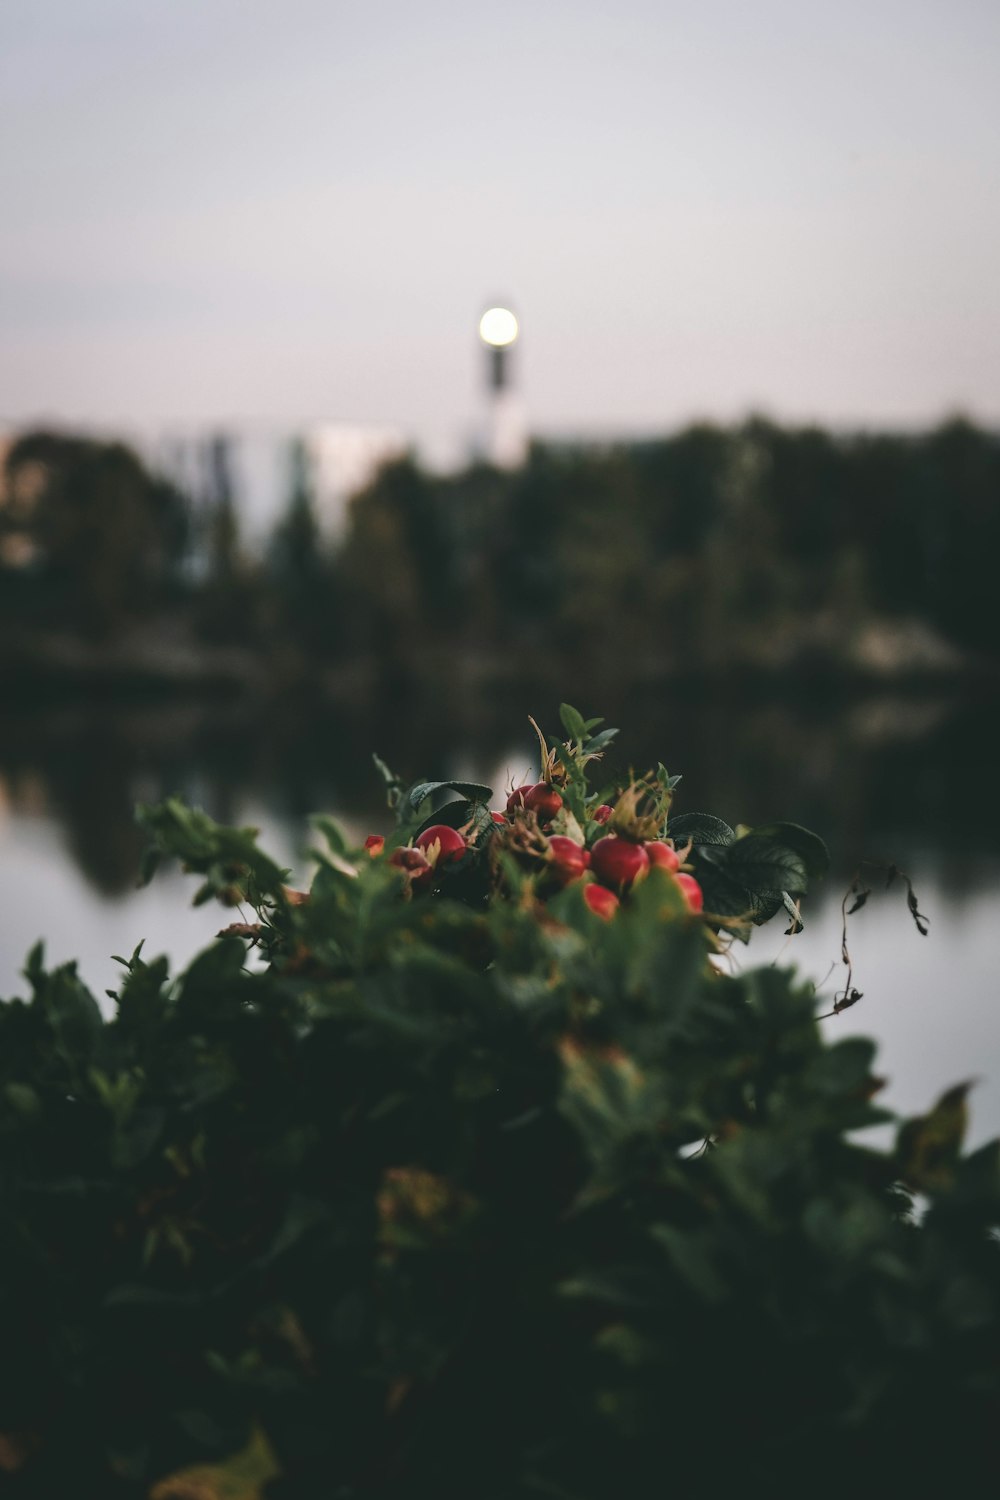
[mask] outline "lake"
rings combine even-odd
[[[833,871],[805,906],[806,931],[789,941],[778,918],[732,956],[738,965],[792,962],[832,999],[846,979],[840,959],[841,899],[862,858],[896,862],[911,876],[931,931],[921,938],[907,911],[901,885],[882,893],[876,870],[867,872],[874,896],[849,923],[854,982],[865,996],[857,1006],[823,1023],[832,1035],[869,1034],[880,1042],[879,1072],[887,1076],[886,1103],[906,1114],[925,1110],[948,1084],[973,1077],[971,1138],[978,1142],[1000,1133],[1000,1001],[996,961],[1000,879],[1000,809],[995,791],[997,703],[934,697],[801,695],[795,700],[635,687],[613,694],[611,721],[627,725],[614,765],[641,769],[661,759],[683,775],[676,810],[714,812],[734,823],[785,817],[817,829],[832,847]],[[50,963],[78,958],[81,974],[99,996],[117,981],[113,953],[128,955],[140,940],[182,966],[228,919],[219,908],[191,908],[194,882],[174,869],[163,871],[148,889],[135,888],[142,839],[133,822],[133,805],[176,792],[221,820],[259,826],[265,846],[301,880],[307,879],[310,812],[331,812],[356,840],[387,827],[387,814],[369,753],[376,749],[407,776],[460,776],[502,787],[523,779],[538,759],[527,711],[556,727],[555,704],[511,702],[413,702],[404,696],[369,714],[290,703],[90,703],[21,706],[0,721],[0,996],[24,994],[20,972],[28,947],[43,936]]]

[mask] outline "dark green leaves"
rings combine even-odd
[[[377,754],[373,753],[372,760],[386,788],[387,804],[391,811],[396,811],[403,792],[403,784],[399,778]]]
[[[414,831],[416,835],[428,827],[438,824],[443,824],[458,829],[465,829],[467,838],[474,840],[489,830],[492,824],[487,802],[462,800],[448,803],[428,814]]]
[[[795,823],[777,822],[753,829],[754,836],[768,839],[777,845],[792,851],[798,856],[806,877],[810,880],[820,879],[827,873],[829,866],[829,852],[825,843],[819,836]],[[789,885],[790,890],[796,888]]]
[[[143,881],[147,884],[162,857],[177,858],[188,869],[206,877],[195,897],[195,905],[215,897],[230,905],[244,900],[256,907],[266,901],[280,899],[282,886],[288,874],[258,848],[255,828],[232,829],[219,825],[202,811],[187,807],[175,797],[155,806],[139,806],[136,819],[151,839],[143,864]]]
[[[587,733],[588,726],[579,711],[567,703],[562,703],[560,707],[560,718],[564,729],[571,739],[582,743]],[[602,721],[593,720],[591,726]]]
[[[897,1158],[900,1176],[907,1185],[920,1191],[932,1191],[950,1187],[960,1158],[962,1145],[968,1124],[967,1096],[972,1086],[972,1082],[964,1082],[949,1089],[941,1096],[928,1114],[906,1122],[900,1129],[897,1142]]]
[[[398,815],[402,822],[419,816],[425,802],[439,793],[445,791],[454,791],[467,801],[487,804],[492,796],[492,789],[484,785],[459,781],[422,781],[414,784],[401,798],[398,809]]]
[[[740,886],[752,892],[787,890],[798,895],[807,889],[808,879],[803,861],[792,848],[764,836],[751,834],[728,845],[706,845],[699,848],[700,859],[707,865],[723,873]]]
[[[78,977],[75,963],[65,964],[50,972],[44,970],[44,947],[39,943],[31,951],[24,972],[31,985],[35,1002],[49,1027],[53,1046],[73,1068],[90,1054],[103,1023],[101,1011],[94,997]]]
[[[577,754],[585,759],[600,755],[620,732],[615,728],[609,728],[593,733],[605,721],[599,717],[586,719],[571,705],[565,703],[560,706],[560,716],[563,726]],[[557,741],[550,741],[556,747]]]
[[[733,829],[722,820],[711,815],[700,813],[687,813],[670,818],[668,830],[678,847],[690,841],[696,846],[713,845],[726,845],[732,843],[735,837]]]
[[[750,1475],[773,1494],[796,1493],[818,1462],[839,1494],[872,1470],[899,1478],[917,1430],[923,1438],[902,1487],[920,1494],[929,1436],[941,1429],[942,1475],[963,1495],[982,1491],[961,1454],[991,1451],[1000,1384],[994,1352],[1000,1343],[1000,1172],[996,1148],[963,1156],[967,1084],[949,1091],[887,1151],[853,1133],[879,1120],[873,1043],[852,1037],[830,1046],[817,1022],[814,988],[777,966],[720,973],[714,932],[689,912],[673,875],[654,868],[605,924],[587,910],[580,883],[558,887],[538,819],[492,824],[486,787],[452,780],[402,784],[385,770],[400,843],[429,821],[470,829],[466,853],[414,891],[398,867],[350,847],[329,819],[309,896],[289,892],[250,830],[228,830],[174,802],[142,813],[156,855],[176,856],[203,876],[202,896],[254,898],[261,921],[234,926],[172,980],[163,959],[124,958],[116,1017],[105,1022],[71,964],[47,973],[39,946],[25,967],[31,998],[0,1006],[0,1432],[31,1494],[172,1494],[173,1488],[281,1490],[282,1495],[553,1495],[618,1500],[624,1476],[653,1474],[683,1495],[738,1494]],[[679,815],[668,831],[690,854],[715,921],[739,933],[781,909],[796,921],[796,899],[826,866],[822,842],[793,823],[741,831],[705,814]],[[581,836],[595,809],[585,761],[613,732],[563,706],[564,826]],[[661,821],[676,782],[661,764],[646,782]],[[915,1223],[900,1176],[929,1201]]]
[[[666,792],[672,792],[683,778],[678,774],[671,775],[661,761],[657,767],[656,778],[662,788]]]
[[[762,925],[784,907],[792,919],[791,933],[802,931],[802,920],[793,898],[804,896],[811,880],[822,876],[828,867],[828,853],[822,839],[794,823],[777,823],[746,831],[739,836],[721,820],[705,814],[683,814],[670,820],[669,832],[678,846],[690,840],[696,873],[704,892],[706,910],[728,920],[744,918],[754,925]],[[749,933],[738,926],[734,930],[744,941]]]

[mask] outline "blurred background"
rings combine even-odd
[[[179,874],[138,892],[134,803],[176,792],[223,819],[260,825],[271,848],[305,879],[310,813],[332,810],[357,837],[386,826],[373,749],[407,776],[463,774],[503,787],[532,767],[531,713],[553,728],[561,699],[624,727],[616,764],[683,772],[677,806],[745,822],[791,817],[827,838],[835,867],[793,944],[764,928],[740,962],[792,959],[831,996],[840,985],[840,897],[864,858],[895,860],[912,875],[931,934],[918,937],[896,890],[870,903],[851,928],[860,1006],[826,1024],[880,1037],[891,1104],[923,1110],[944,1085],[975,1074],[974,1135],[1000,1130],[1000,1022],[995,1003],[1000,827],[996,782],[1000,634],[995,561],[1000,549],[1000,14],[987,0],[796,3],[509,3],[500,9],[382,0],[349,9],[312,0],[7,0],[0,13],[0,348],[0,996],[23,992],[22,958],[40,935],[101,993],[139,938],[182,963],[220,925],[217,912],[189,910]]]

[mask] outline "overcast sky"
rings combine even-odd
[[[661,431],[697,414],[729,419],[750,409],[841,424],[917,424],[959,407],[1000,423],[1000,3],[996,0],[617,0],[502,0],[69,0],[3,0],[0,4],[0,419],[124,422],[345,419],[392,423],[431,443],[469,426],[482,372],[474,328],[485,301],[509,298],[522,319],[519,376],[537,432]]]

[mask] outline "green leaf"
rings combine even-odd
[[[293,1194],[287,1205],[284,1218],[268,1247],[260,1253],[255,1262],[260,1267],[269,1266],[287,1252],[297,1246],[304,1236],[320,1225],[329,1223],[332,1216],[330,1206],[321,1200],[311,1199],[299,1194]]]
[[[583,747],[584,753],[590,756],[600,755],[617,736],[620,731],[616,728],[607,728],[586,741]]]
[[[441,824],[458,829],[471,822],[470,836],[474,837],[490,825],[492,820],[484,803],[463,800],[448,803],[427,816],[416,830],[415,837],[436,824]]]
[[[207,877],[195,899],[196,904],[215,896],[232,905],[233,892],[257,908],[266,897],[280,898],[281,889],[289,873],[274,862],[257,845],[257,829],[250,827],[237,829],[218,824],[202,810],[188,808],[176,798],[168,798],[162,804],[137,807],[136,819],[148,835],[157,854],[178,859],[189,870]]]
[[[956,1277],[947,1288],[942,1305],[942,1315],[949,1325],[960,1333],[988,1328],[995,1322],[997,1307],[997,1293],[995,1285],[986,1282],[982,1277],[967,1274]]]
[[[34,988],[44,977],[44,960],[45,948],[44,941],[40,939],[32,946],[27,956],[22,974]]]
[[[568,1298],[603,1303],[616,1307],[645,1312],[662,1304],[663,1294],[660,1278],[655,1280],[647,1274],[640,1274],[622,1266],[616,1269],[597,1269],[586,1271],[560,1282],[556,1288],[558,1295]]]
[[[783,893],[779,891],[756,890],[749,892],[751,919],[755,925],[760,926],[771,920],[783,906]]]
[[[470,802],[486,804],[492,797],[492,788],[481,784],[450,780],[448,781],[425,781],[416,783],[406,792],[400,804],[399,815],[401,820],[417,816],[424,802],[439,791],[453,791]]]
[[[137,885],[141,887],[148,886],[156,874],[162,861],[162,855],[160,849],[149,843],[143,850],[140,856]]]
[[[965,1213],[971,1211],[985,1224],[995,1226],[1000,1220],[1000,1141],[993,1140],[961,1160],[949,1202],[950,1206],[959,1205]]]
[[[671,775],[664,764],[660,762],[657,767],[657,780],[665,791],[673,791],[682,780],[682,776],[678,774]]]
[[[154,1484],[150,1492],[150,1500],[263,1500],[269,1481],[280,1475],[281,1469],[271,1444],[263,1431],[255,1425],[245,1449],[218,1463],[196,1465],[182,1469]]]
[[[658,1243],[667,1254],[675,1269],[694,1291],[709,1304],[718,1304],[727,1298],[730,1288],[712,1264],[712,1240],[709,1235],[682,1231],[670,1224],[653,1224],[649,1230],[650,1237]]]
[[[780,891],[802,893],[807,889],[808,879],[803,861],[793,849],[766,837],[753,833],[725,847],[706,845],[699,850],[702,859],[724,871],[727,876],[751,892],[778,893],[771,914],[782,905]]]
[[[402,792],[402,783],[400,779],[374,751],[371,758],[386,788],[387,802],[390,810],[396,811]]]
[[[140,955],[146,939],[142,939],[136,946],[132,953],[131,957],[127,959],[119,955],[115,954],[111,955],[112,960],[122,966],[129,972],[140,966],[141,962]]]
[[[15,1113],[28,1120],[36,1118],[41,1114],[41,1101],[36,1091],[28,1084],[12,1081],[4,1085],[4,1096],[8,1105]]]
[[[753,828],[753,834],[770,838],[792,850],[799,856],[809,879],[821,879],[828,871],[830,860],[828,847],[821,837],[797,824],[786,822],[778,822]]]
[[[668,833],[677,843],[684,844],[689,841],[696,846],[730,845],[735,839],[734,830],[722,820],[711,815],[700,813],[689,813],[672,817],[669,822]]]
[[[343,857],[348,854],[348,844],[339,826],[333,818],[325,815],[320,815],[312,818],[313,825],[325,838],[329,847],[334,854]]]
[[[161,1107],[141,1108],[117,1129],[112,1146],[111,1160],[114,1167],[121,1171],[129,1171],[147,1158],[162,1136],[167,1114]]]
[[[863,1093],[870,1080],[872,1063],[876,1052],[875,1044],[869,1038],[854,1037],[843,1039],[820,1052],[803,1075],[803,1084],[806,1089],[830,1097]]]
[[[586,737],[587,731],[585,722],[580,712],[567,703],[562,703],[560,707],[560,718],[568,737],[573,741],[582,742]]]
[[[900,1175],[907,1185],[933,1194],[951,1186],[968,1123],[967,1095],[974,1084],[968,1081],[952,1087],[940,1096],[933,1108],[927,1115],[907,1121],[900,1128],[897,1140],[897,1158]]]
[[[102,1014],[97,1002],[77,975],[75,961],[59,967],[50,974],[42,976],[36,986],[35,999],[47,1017],[58,1046],[67,1060],[75,1064],[83,1061],[90,1052],[104,1024]]]

